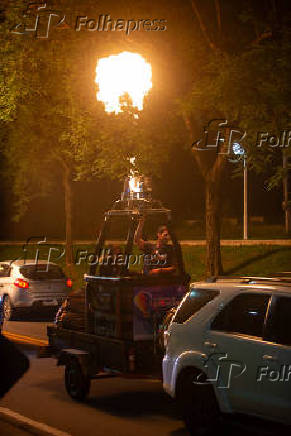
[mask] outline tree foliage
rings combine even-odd
[[[107,176],[117,179],[123,178],[129,171],[129,157],[136,156],[137,167],[145,173],[151,175],[158,172],[161,164],[167,159],[166,144],[168,117],[158,104],[146,102],[144,112],[136,118],[130,100],[124,99],[124,111],[121,115],[107,114],[102,103],[96,101],[95,69],[98,57],[103,56],[104,48],[101,43],[96,47],[95,41],[89,35],[57,30],[51,38],[42,40],[30,37],[25,41],[29,46],[29,56],[24,56],[19,66],[11,64],[11,69],[23,77],[16,106],[16,100],[11,83],[9,87],[15,106],[10,105],[9,114],[14,113],[3,149],[6,164],[6,174],[15,197],[15,220],[19,219],[27,210],[32,199],[37,196],[52,194],[61,180],[65,189],[66,228],[67,252],[71,253],[72,239],[72,210],[73,206],[72,183]],[[99,37],[109,49],[116,51],[116,46],[108,41],[106,34]],[[12,41],[11,48],[12,57],[16,62],[18,53]],[[72,254],[69,255],[68,263],[72,262]],[[23,86],[25,90],[25,95],[20,93]],[[5,116],[8,120],[8,110]]]
[[[17,40],[10,31],[21,11],[25,8],[25,4],[24,0],[17,0],[13,3],[13,7],[8,7],[8,2],[3,2],[0,8],[0,36],[1,40],[0,51],[0,56],[3,61],[2,67],[0,70],[0,123],[11,121],[15,115],[16,108],[18,99],[25,95],[27,91],[21,84],[23,80],[22,69],[22,65],[25,54],[25,50],[29,50],[24,41]]]
[[[180,101],[180,111],[191,139],[196,140],[202,135],[203,129],[214,119],[226,120],[229,127],[228,132],[232,129],[238,129],[246,134],[243,146],[247,155],[249,168],[268,174],[270,187],[282,180],[282,147],[273,147],[266,143],[260,147],[257,142],[259,131],[279,136],[281,131],[289,129],[290,111],[290,78],[291,69],[289,17],[287,13],[279,24],[279,17],[284,12],[276,2],[261,2],[259,10],[254,6],[245,7],[237,17],[238,5],[226,5],[218,0],[211,3],[213,8],[204,9],[202,2],[191,0],[190,2],[195,20],[200,30],[200,37],[195,41],[192,59],[192,83]],[[207,149],[202,151],[193,146],[193,155],[205,181],[206,189],[206,208],[207,274],[216,275],[222,272],[220,249],[220,228],[219,219],[222,201],[222,183],[225,178],[225,170],[230,156],[219,144],[215,149]],[[231,139],[226,133],[224,145]],[[227,149],[232,154],[232,143]],[[229,20],[223,21],[227,14]],[[230,39],[231,34],[238,37]]]

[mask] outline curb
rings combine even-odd
[[[44,346],[48,345],[48,341],[35,338],[23,335],[20,335],[8,332],[9,331],[2,331],[3,335],[8,339],[12,341],[24,344],[28,344],[38,346]]]
[[[64,432],[37,421],[35,421],[9,409],[0,406],[0,419],[8,423],[17,428],[22,429],[28,433],[37,436],[71,436],[71,434]]]
[[[26,434],[38,436],[48,436],[48,433],[44,433],[30,426],[26,423],[18,422],[20,421],[15,420],[15,418],[10,417],[5,414],[0,410],[0,424],[1,426],[1,421],[3,421],[11,425],[12,427],[23,430]]]

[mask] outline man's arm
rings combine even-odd
[[[143,250],[144,248],[145,242],[142,238],[142,233],[144,225],[145,219],[145,217],[141,216],[143,217],[140,217],[135,235],[134,240],[140,250]]]
[[[170,267],[162,268],[157,268],[153,269],[148,273],[151,275],[158,274],[162,274],[166,273],[165,274],[169,273],[174,272],[176,271],[176,267],[174,266],[168,266]]]
[[[150,271],[150,274],[162,274],[175,273],[176,271],[176,267],[177,263],[174,257],[172,247],[169,247],[166,253],[166,257],[163,264],[161,264],[161,267],[158,266]],[[166,265],[168,266],[163,266]]]

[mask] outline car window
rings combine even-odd
[[[9,277],[10,275],[10,265],[8,264],[0,264],[0,278],[3,277]]]
[[[236,333],[259,337],[263,336],[264,321],[269,302],[270,296],[266,294],[248,293],[242,293],[234,298],[217,316],[212,323],[211,329],[221,331]]]
[[[291,310],[291,297],[278,297],[276,300],[275,307],[271,318],[270,339],[275,342],[280,344],[285,345],[291,346],[291,316],[290,318]]]
[[[57,279],[61,279],[65,278],[64,272],[62,270],[59,266],[51,264],[35,264],[31,265],[25,265],[20,268],[20,272],[25,278],[33,280],[40,280]]]
[[[214,290],[193,288],[184,299],[178,309],[172,321],[181,324],[186,321],[196,313],[204,306],[209,302],[219,295],[219,290]]]

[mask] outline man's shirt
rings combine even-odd
[[[163,244],[158,248],[156,244],[146,243],[145,242],[143,250],[145,255],[144,264],[144,273],[147,274],[153,269],[162,268],[168,268],[174,265],[174,258],[173,245]]]

